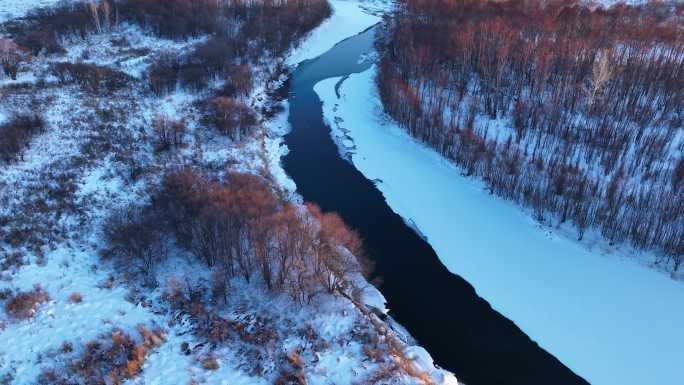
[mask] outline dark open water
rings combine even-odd
[[[371,66],[359,63],[359,56],[373,50],[373,29],[339,43],[339,44],[318,58],[301,64],[291,76],[289,84],[290,121],[293,131],[284,138],[290,151],[283,161],[286,172],[292,177],[305,200],[317,203],[325,211],[336,211],[351,226],[361,233],[368,255],[377,263],[376,272],[385,279],[381,289],[387,299],[392,316],[400,323],[428,350],[439,365],[455,373],[460,380],[470,385],[575,385],[587,383],[533,341],[512,322],[497,312],[483,299],[478,296],[470,284],[444,267],[431,247],[389,207],[380,191],[349,162],[340,157],[337,147],[331,138],[329,128],[322,120],[321,101],[312,89],[319,80],[362,72]]]

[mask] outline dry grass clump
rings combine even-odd
[[[219,367],[218,361],[214,358],[212,354],[211,353],[201,360],[202,367],[206,370],[217,370]]]
[[[82,302],[82,295],[76,291],[69,296],[69,301],[74,304]]]
[[[19,292],[5,304],[5,312],[12,318],[19,320],[24,320],[33,317],[36,313],[39,305],[49,300],[49,294],[39,285],[35,285],[33,291]]]
[[[71,353],[73,350],[73,345],[72,343],[68,341],[64,341],[61,348],[61,352],[64,353]]]
[[[89,342],[85,345],[81,354],[69,362],[64,369],[45,369],[38,378],[39,385],[56,385],[77,383],[94,384],[105,384],[118,385],[139,374],[142,369],[146,356],[153,348],[162,344],[165,337],[163,331],[156,329],[150,330],[139,324],[137,330],[139,335],[135,338],[122,330],[116,330],[110,335]],[[61,351],[68,353],[72,351],[74,347],[66,341]]]
[[[304,368],[305,364],[299,353],[300,349],[296,349],[286,355],[287,359],[287,363],[281,368],[281,372],[274,382],[275,385],[287,385],[285,384],[303,385],[307,384],[304,372]]]

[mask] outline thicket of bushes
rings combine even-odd
[[[251,70],[248,65],[237,65],[233,63],[242,59],[234,49],[235,41],[220,37],[212,36],[205,42],[198,45],[193,51],[186,55],[163,54],[148,70],[148,78],[151,89],[158,95],[163,95],[173,91],[178,87],[195,91],[205,89],[211,80],[225,80],[226,87],[234,88],[234,96],[245,95],[251,91]]]
[[[543,221],[547,212],[577,225],[581,239],[586,228],[597,227],[611,243],[628,240],[637,247],[660,249],[675,271],[684,260],[684,90],[681,79],[684,72],[683,6],[656,2],[638,7],[623,5],[592,10],[574,1],[559,0],[543,2],[452,0],[405,0],[394,16],[388,19],[379,43],[382,56],[377,82],[385,110],[413,134],[465,168],[468,174],[482,177],[496,194],[533,208],[536,216]]]
[[[5,76],[8,76],[12,79],[16,79],[20,64],[26,59],[25,52],[13,41],[9,39],[0,38],[0,66]]]
[[[177,39],[209,34],[235,40],[233,46],[241,56],[249,49],[258,57],[262,56],[261,51],[268,51],[277,55],[288,49],[291,43],[316,26],[332,12],[326,0],[264,0],[260,1],[240,0],[230,0],[226,1],[206,0],[193,1],[185,0],[120,0],[111,4],[117,11],[121,20],[136,23],[160,36]]]
[[[41,116],[36,114],[18,114],[13,116],[6,122],[0,124],[0,160],[7,162],[13,160],[29,143],[32,136],[43,131],[45,124]]]
[[[163,151],[172,147],[181,147],[185,145],[184,139],[187,128],[186,122],[183,120],[176,120],[164,115],[158,115],[153,122],[153,127],[156,137],[156,151]]]
[[[80,85],[89,91],[94,93],[105,92],[116,92],[126,87],[132,80],[130,76],[122,72],[105,67],[92,64],[63,62],[51,63],[51,70],[54,76],[58,78],[61,83],[74,82]]]
[[[233,140],[238,141],[254,132],[257,126],[257,117],[254,111],[242,101],[226,97],[217,97],[210,100],[205,109],[207,113],[204,120],[205,123],[216,128],[221,132],[227,135]]]
[[[4,24],[2,28],[12,39],[0,39],[0,62],[4,72],[14,78],[26,52],[36,55],[41,52],[52,53],[65,52],[59,42],[64,38],[76,37],[85,38],[87,34],[111,31],[122,23],[132,23],[160,37],[180,39],[209,35],[207,41],[199,44],[188,54],[180,55],[169,53],[160,57],[147,71],[147,80],[151,90],[158,95],[164,95],[180,87],[194,91],[205,90],[212,81],[223,81],[223,85],[206,105],[206,122],[237,141],[253,132],[256,125],[256,115],[242,100],[251,93],[253,77],[251,65],[280,55],[305,34],[330,15],[331,10],[326,0],[267,0],[261,1],[239,0],[103,0],[80,2],[66,2],[50,8],[41,8],[29,14],[25,19]],[[50,70],[62,83],[75,82],[91,93],[117,92],[131,84],[132,78],[124,73],[110,68],[86,63],[52,62]],[[0,158],[9,160],[26,145],[31,134],[42,128],[42,121],[23,116],[1,126]],[[182,127],[176,124],[167,127],[162,124],[154,127],[158,136],[157,149],[163,150],[183,137],[166,131],[176,131]]]
[[[38,8],[30,13],[24,21],[19,21],[6,26],[7,31],[13,35],[14,40],[17,44],[35,55],[41,52],[52,53],[63,53],[64,49],[59,42],[60,36],[69,35],[83,37],[94,28],[93,21],[87,7],[81,2],[72,3],[68,2],[58,6],[49,8]]]
[[[151,203],[143,207],[135,206],[112,216],[105,227],[105,233],[112,252],[125,267],[138,266],[146,275],[153,271],[154,264],[166,257],[167,234],[180,246],[186,249],[216,271],[215,286],[219,290],[231,279],[238,276],[249,281],[257,276],[270,289],[288,293],[296,302],[309,302],[320,292],[334,292],[349,288],[351,275],[367,271],[368,264],[363,258],[361,242],[357,234],[348,228],[336,214],[322,212],[315,206],[298,206],[280,201],[260,176],[228,172],[223,182],[213,181],[188,169],[170,173],[165,177],[163,186],[154,196]]]

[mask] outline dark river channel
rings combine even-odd
[[[381,192],[350,163],[341,156],[322,117],[321,101],[313,89],[314,84],[327,78],[343,76],[368,70],[370,64],[359,61],[361,56],[373,50],[374,29],[343,41],[318,58],[301,63],[290,77],[288,96],[292,131],[284,138],[290,151],[283,161],[285,170],[295,181],[298,191],[306,201],[315,202],[325,211],[335,211],[363,237],[365,249],[376,265],[376,273],[383,278],[382,291],[388,301],[391,316],[404,326],[418,342],[430,352],[437,364],[455,373],[459,380],[469,385],[572,385],[588,384],[553,356],[541,348],[514,324],[491,307],[468,282],[446,269],[430,245],[410,227],[387,204]]]

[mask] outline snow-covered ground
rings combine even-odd
[[[683,383],[682,358],[684,354],[684,309],[681,305],[684,297],[684,285],[622,254],[621,250],[608,249],[601,243],[577,242],[559,230],[543,228],[521,209],[510,203],[488,194],[481,183],[462,176],[459,170],[430,149],[420,144],[384,116],[374,86],[375,68],[350,77],[339,87],[340,97],[336,97],[335,84],[341,79],[329,79],[318,84],[315,89],[322,99],[325,118],[335,124],[333,131],[340,146],[350,152],[353,163],[368,179],[381,181],[378,185],[391,207],[408,221],[412,221],[426,237],[448,269],[468,280],[493,307],[512,320],[543,347],[594,385],[677,385]]]
[[[51,6],[65,0],[2,0],[0,3],[0,22],[25,16],[32,9]]]
[[[662,2],[662,0],[586,0],[587,3],[594,4],[606,7],[610,7],[619,4],[637,5],[641,5],[646,4],[650,2]],[[674,0],[673,3],[678,2],[682,0]]]

